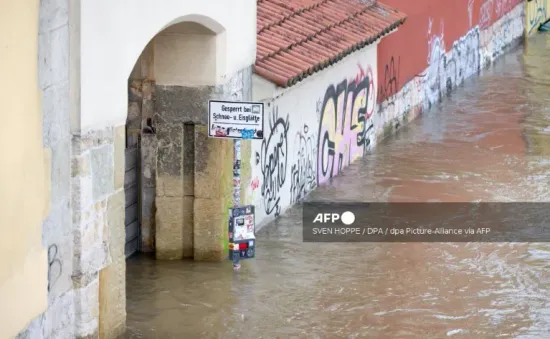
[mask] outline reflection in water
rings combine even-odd
[[[450,243],[322,244],[302,243],[301,212],[299,206],[259,232],[257,259],[243,262],[241,272],[233,273],[230,263],[158,262],[144,258],[129,260],[127,271],[128,338],[441,338],[449,336],[460,338],[550,338],[550,247],[546,244],[478,243],[460,244]],[[550,201],[548,186],[550,177],[550,97],[547,93],[550,76],[549,35],[540,35],[532,40],[526,48],[508,55],[480,78],[471,80],[443,103],[409,125],[331,183],[318,189],[310,196],[311,200],[382,201]]]

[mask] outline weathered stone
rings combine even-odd
[[[91,131],[81,134],[73,134],[72,139],[72,152],[73,156],[77,156],[92,149],[98,148],[105,145],[112,145],[114,137],[114,127],[109,127],[101,130],[95,130]]]
[[[113,147],[112,145],[107,145],[91,150],[91,163],[93,183],[92,191],[94,200],[99,200],[110,194],[114,191],[114,170]]]
[[[44,330],[45,325],[44,324],[45,314],[41,314],[32,320],[28,326],[15,337],[15,339],[39,339],[50,338],[45,335]]]
[[[132,79],[129,81],[129,85],[128,100],[131,103],[141,103],[143,98],[142,89],[143,80],[139,79]]]
[[[156,197],[156,203],[157,209],[155,219],[155,238],[156,258],[159,259],[169,260],[182,259],[183,255],[183,198],[179,197]]]
[[[155,245],[154,241],[155,237],[154,226],[154,216],[149,218],[142,218],[141,223],[141,246],[140,251],[146,253],[150,253],[155,251]]]
[[[183,244],[183,258],[193,258],[194,254],[193,246],[194,240],[194,197],[190,196],[183,197],[183,207],[182,224],[183,230],[182,229]]]
[[[47,218],[47,217],[50,212],[52,201],[58,203],[62,199],[68,196],[69,189],[68,180],[67,181],[67,190],[62,192],[55,192],[60,194],[54,198],[52,195],[52,175],[51,171],[52,165],[52,156],[51,149],[45,148],[43,151],[44,173],[43,171],[44,179],[44,189],[43,194],[44,204],[44,208],[42,212],[43,219]]]
[[[39,21],[39,32],[46,32],[54,30],[62,26],[68,25],[69,11],[69,0],[41,0],[40,4]]]
[[[92,333],[87,335],[78,335],[74,338],[77,339],[99,339],[99,333],[100,332],[96,331]]]
[[[142,238],[141,250],[144,252],[152,252],[154,249],[154,233],[155,227],[154,223],[155,219],[155,196],[156,192],[154,187],[142,187],[141,212],[141,240]]]
[[[181,177],[183,174],[183,125],[179,124],[163,124],[157,126],[157,176],[164,176],[166,175],[174,177]]]
[[[125,213],[125,195],[123,190],[121,190],[117,193],[109,198],[107,208],[107,227],[104,240],[109,244],[109,253],[113,262],[124,259],[125,257],[124,251],[125,247],[125,227],[124,223]]]
[[[62,295],[52,298],[50,295],[50,301],[43,324],[45,333],[45,338],[70,338],[74,336],[75,316],[74,292],[72,289]]]
[[[75,337],[78,338],[89,336],[97,337],[99,313],[99,279],[96,279],[86,286],[82,288],[75,290],[75,312],[76,316],[75,329]]]
[[[67,200],[70,190],[70,181],[69,181],[71,170],[70,143],[68,140],[57,142],[51,150],[51,176],[47,179],[51,179],[51,194],[50,198],[53,205],[57,205],[61,201]]]
[[[125,126],[117,126],[114,131],[114,190],[118,189],[123,188],[124,184],[125,166],[125,141],[126,133]]]
[[[156,181],[156,197],[183,197],[183,180],[182,176],[178,177],[164,176],[157,176]]]
[[[141,125],[141,103],[135,102],[130,102],[128,105],[128,113],[126,126],[130,129],[140,129]]]
[[[78,248],[75,248],[75,258],[73,278],[73,287],[76,281],[82,282],[87,280],[108,264],[110,265],[108,244],[100,243],[91,248],[87,248],[79,251]]]
[[[103,241],[103,232],[106,220],[106,200],[94,204],[94,205],[90,212],[90,220],[82,219],[80,224],[76,225],[74,232],[76,251],[81,252],[87,249],[95,247]]]
[[[194,188],[195,156],[195,129],[194,125],[184,125],[183,157],[183,195],[188,196],[194,196]]]
[[[174,197],[183,197],[183,125],[161,125],[158,129],[157,137],[158,149],[157,148],[156,184],[157,196]]]
[[[42,93],[43,101],[42,108],[43,116],[42,120],[43,128],[43,141],[45,147],[54,147],[58,142],[70,140],[70,129],[68,100],[69,94],[69,82],[68,79],[50,86],[44,89]]]
[[[154,118],[155,111],[154,104],[154,81],[145,78],[142,85],[143,97],[141,114],[142,120],[147,121],[145,120]]]
[[[225,255],[223,251],[223,245],[226,232],[225,227],[227,223],[223,219],[223,214],[224,204],[222,199],[218,198],[195,198],[194,203],[194,259],[202,261],[218,261],[223,259]]]
[[[68,80],[69,78],[69,30],[69,25],[64,25],[52,30],[47,30],[38,34],[38,52],[39,70],[38,75],[40,88],[44,89]]]
[[[50,212],[43,223],[42,232],[42,243],[44,247],[48,247],[53,241],[58,241],[66,237],[73,239],[72,238],[72,231],[71,208],[68,200],[50,208]]]
[[[93,281],[98,279],[99,273],[98,271],[86,272],[75,271],[72,276],[73,285],[73,289],[79,289],[83,288],[88,285]]]
[[[73,260],[73,240],[71,235],[67,234],[62,237],[56,237],[52,239],[53,241],[48,247],[48,288],[50,300],[62,295],[71,290],[72,286]]]
[[[251,84],[252,80],[252,67],[248,67],[243,69],[238,72],[233,76],[225,83],[221,85],[216,86],[214,90],[211,95],[211,99],[220,100],[245,101],[250,101],[252,97],[252,88]]]
[[[99,280],[99,339],[114,339],[123,334],[125,330],[126,316],[126,304],[125,283],[126,265],[124,257],[121,257],[110,265],[100,271]]]
[[[73,158],[71,162],[71,177],[86,176],[91,174],[90,170],[89,157],[87,153],[86,155]]]
[[[154,134],[142,134],[141,143],[141,165],[142,177],[141,188],[150,187],[154,188],[155,186],[156,171],[157,161],[157,136]]]
[[[93,186],[91,174],[87,176],[71,178],[71,204],[73,212],[73,224],[78,224],[87,219],[86,214],[87,211],[93,203]]]
[[[155,95],[156,99],[155,106],[155,120],[157,124],[170,123],[176,123],[181,124],[185,123],[208,124],[208,102],[215,88],[209,86],[201,87],[165,86],[159,85],[155,85]]]
[[[233,143],[230,141],[212,138],[208,138],[208,134],[206,126],[195,126],[195,173],[194,196],[202,198],[219,198],[224,185],[232,185],[230,181],[225,183],[219,176],[225,172],[232,174],[232,167],[230,163],[228,168],[225,160],[233,155]]]

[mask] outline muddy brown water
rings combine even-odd
[[[143,256],[129,259],[127,269],[127,338],[469,338],[550,338],[550,243],[358,243],[336,244],[302,243],[301,209],[297,206],[278,220],[258,231],[258,258],[244,262],[239,273],[232,272],[230,263],[158,262]],[[450,97],[377,147],[376,151],[350,167],[342,175],[313,193],[310,200],[417,202],[428,201],[459,202],[479,200],[500,202],[521,201],[550,202],[550,34],[541,34],[522,47],[508,54],[478,78],[468,81]]]

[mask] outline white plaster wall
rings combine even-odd
[[[217,33],[225,33],[226,57],[217,63],[220,75],[218,81],[223,82],[238,71],[254,63],[256,51],[256,0],[212,0],[206,1],[184,0],[164,0],[160,1],[148,0],[119,1],[105,0],[82,0],[80,13],[81,17],[80,27],[81,83],[80,94],[81,98],[80,127],[83,131],[124,124],[126,120],[127,110],[127,80],[141,52],[154,36],[168,26],[185,21],[194,21],[202,24]]]
[[[304,197],[319,184],[325,182],[356,159],[362,156],[375,142],[375,134],[372,128],[374,122],[366,116],[374,116],[375,106],[376,70],[377,60],[376,45],[372,45],[347,57],[331,67],[308,78],[294,87],[279,92],[280,96],[273,100],[269,99],[265,100],[266,106],[264,131],[266,138],[262,141],[252,141],[251,159],[242,159],[251,163],[251,183],[246,189],[246,202],[256,205],[256,221],[260,226],[283,212],[289,207]],[[253,83],[253,99],[259,100],[275,90],[272,84],[255,76]],[[324,135],[334,144],[333,150],[336,156],[329,154]],[[335,120],[345,121],[343,131],[336,125]],[[342,156],[341,165],[338,156]]]

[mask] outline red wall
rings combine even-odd
[[[482,29],[490,25],[523,1],[520,0],[385,0],[381,0],[381,2],[398,9],[408,16],[407,21],[394,33],[382,39],[378,47],[378,92],[377,101],[382,102],[388,97],[400,90],[402,86],[415,76],[423,72],[428,66],[429,41],[431,37],[443,35],[447,52],[452,46],[453,42],[463,36],[472,28],[478,26]],[[469,3],[472,4],[471,27],[469,17]],[[429,23],[431,19],[431,34],[429,34]]]

